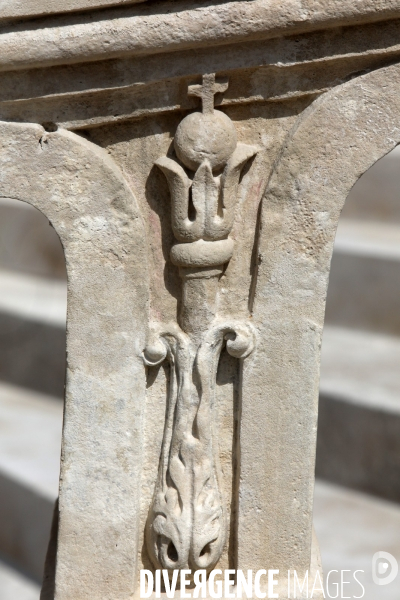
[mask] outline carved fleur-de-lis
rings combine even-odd
[[[214,241],[227,238],[233,226],[235,215],[238,188],[241,171],[246,162],[257,153],[257,147],[237,142],[235,129],[231,120],[223,112],[214,110],[214,94],[227,90],[228,84],[215,83],[215,75],[204,75],[203,85],[191,86],[188,93],[201,97],[203,110],[189,115],[181,122],[177,130],[174,143],[177,156],[188,169],[195,172],[192,180],[178,162],[167,157],[160,158],[155,163],[165,174],[170,188],[172,205],[172,229],[178,242],[194,242],[199,240]],[[190,196],[195,213],[194,218],[190,218]]]
[[[155,163],[165,174],[170,188],[172,205],[172,227],[174,235],[179,242],[192,242],[202,239],[212,241],[226,238],[232,229],[234,221],[238,187],[241,171],[244,165],[257,151],[255,147],[239,143],[227,163],[221,176],[214,176],[209,160],[205,159],[198,168],[192,181],[187,175],[183,168],[175,161],[166,157],[162,157]],[[195,212],[195,217],[192,221],[189,217],[189,204],[190,192]]]

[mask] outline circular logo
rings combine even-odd
[[[374,554],[372,561],[372,574],[373,582],[378,585],[387,585],[394,581],[398,573],[398,563],[394,556],[387,552],[381,551]]]

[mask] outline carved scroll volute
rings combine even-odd
[[[167,325],[153,324],[153,335],[144,352],[145,363],[150,366],[168,360],[170,364],[170,385],[168,395],[168,405],[158,477],[146,527],[147,546],[151,560],[158,569],[211,569],[219,560],[227,539],[227,518],[219,460],[217,434],[214,430],[215,391],[218,362],[225,341],[229,353],[237,358],[244,358],[253,350],[255,339],[251,324],[241,322],[225,322],[216,316],[216,299],[219,276],[234,252],[234,242],[229,236],[234,223],[239,181],[242,168],[257,151],[256,147],[237,143],[236,130],[228,116],[214,109],[214,95],[227,89],[228,83],[216,84],[214,75],[204,75],[202,85],[189,87],[189,94],[201,97],[203,110],[186,116],[177,128],[174,144],[177,157],[192,176],[177,161],[162,156],[156,163],[166,176],[170,188],[172,228],[178,243],[171,249],[171,261],[179,267],[183,283],[182,306],[178,324]],[[190,201],[195,214],[190,216]]]

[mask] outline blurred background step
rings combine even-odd
[[[374,584],[372,578],[372,558],[375,553],[383,550],[390,553],[400,561],[400,505],[341,487],[316,480],[314,496],[314,526],[320,546],[323,572],[325,579],[329,572],[335,570],[339,573],[331,573],[326,598],[353,598],[361,597],[365,600],[400,600],[400,576],[391,583],[382,587]],[[345,570],[344,581],[351,581],[343,586],[343,595],[334,584],[340,582],[340,570]],[[362,570],[356,575],[366,591],[362,597],[362,588],[354,581],[352,573],[357,570]]]
[[[369,221],[356,221],[341,218],[336,236],[329,283],[326,310],[326,324],[337,325],[386,333],[393,335],[400,335],[399,291],[400,287],[400,225]]]
[[[57,399],[0,382],[0,556],[16,566],[38,583],[42,579],[44,560],[48,543],[53,509],[58,491],[63,403]]]
[[[318,477],[395,501],[400,501],[400,338],[363,331],[332,327],[325,327],[323,336],[316,473]]]
[[[367,171],[360,178],[350,192],[345,204],[342,214],[342,218],[363,221],[385,222],[391,224],[396,224],[400,226],[400,145],[399,145],[385,157],[378,161]]]
[[[45,217],[30,205],[10,199],[0,199],[0,600],[38,600],[54,505],[58,490],[65,369],[66,285],[66,273],[63,251],[59,238]]]
[[[370,168],[359,180],[351,191],[343,209],[336,236],[330,274],[322,350],[316,473],[321,478],[395,501],[400,503],[400,232],[400,146]]]
[[[66,288],[66,272],[63,250],[58,236],[46,217],[36,209],[24,202],[2,198],[0,202],[0,380],[62,398],[64,394],[65,362],[65,337],[67,293]]]
[[[67,294],[65,281],[47,279],[18,272],[12,272],[0,269],[0,380],[63,398],[64,393],[66,328],[66,314]]]
[[[65,264],[62,246],[59,238],[46,217],[39,211],[25,202],[0,197],[0,268],[50,279],[66,280]]]
[[[39,600],[40,591],[40,587],[38,583],[36,583],[6,562],[0,560],[0,600]]]

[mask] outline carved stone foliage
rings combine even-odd
[[[166,360],[170,363],[170,377],[167,412],[158,477],[146,527],[147,548],[153,564],[164,569],[210,569],[218,562],[227,538],[228,527],[222,478],[218,454],[218,433],[215,426],[215,391],[218,362],[224,343],[230,356],[242,359],[252,353],[255,343],[254,331],[249,323],[218,318],[216,303],[219,277],[234,251],[234,242],[229,236],[234,223],[239,181],[243,166],[258,152],[256,147],[238,143],[233,123],[225,114],[214,109],[214,95],[227,89],[228,83],[215,83],[215,75],[204,75],[202,85],[190,86],[189,93],[202,99],[202,111],[189,114],[178,126],[174,142],[176,155],[184,166],[166,156],[155,161],[166,177],[170,188],[172,212],[171,216],[173,233],[178,243],[172,247],[170,258],[179,267],[183,285],[179,323],[163,324],[153,323],[152,334],[144,353],[145,364],[152,367]]]
[[[200,344],[196,343],[176,325],[155,328],[154,337],[146,349],[145,361],[153,365],[167,358],[171,367],[168,407],[161,458],[156,490],[147,525],[147,541],[149,553],[155,565],[169,570],[186,568],[197,569],[212,568],[219,559],[227,538],[226,510],[218,454],[218,433],[214,427],[216,420],[214,414],[216,377],[218,362],[223,343],[227,339],[227,350],[235,358],[245,358],[254,348],[254,335],[250,326],[239,322],[215,322],[204,335]]]

